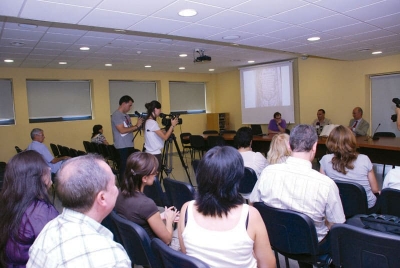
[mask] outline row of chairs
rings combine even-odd
[[[106,160],[111,162],[112,166],[115,170],[118,170],[120,161],[119,154],[117,150],[114,145],[110,145],[100,144],[92,142],[87,141],[83,141],[83,144],[85,149],[87,153],[95,153],[103,156]]]
[[[79,150],[58,144],[50,143],[50,147],[55,158],[56,157],[67,156],[71,157],[75,157],[87,154],[83,151]]]
[[[183,155],[185,152],[185,150],[189,150],[192,159],[196,158],[194,157],[197,151],[200,159],[203,156],[204,152],[214,147],[215,146],[222,146],[226,145],[226,142],[223,136],[218,135],[212,136],[208,136],[207,141],[207,143],[204,139],[203,136],[199,135],[193,135],[190,133],[181,133],[180,136],[182,146],[183,150]],[[214,133],[210,133],[213,134],[218,134],[218,132]]]

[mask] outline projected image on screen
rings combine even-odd
[[[256,123],[261,124],[266,124],[272,117],[273,113],[278,111],[282,113],[282,117],[289,121],[294,122],[293,92],[292,79],[292,62],[281,62],[280,63],[268,64],[260,66],[250,67],[241,69],[242,111],[242,119],[244,124]]]

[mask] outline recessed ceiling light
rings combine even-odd
[[[143,67],[147,68],[151,68],[153,66],[149,65],[146,65]]]
[[[61,65],[66,65],[68,63],[64,61],[63,61],[58,63]]]
[[[88,47],[80,47],[80,50],[85,51],[87,51],[91,49]]]
[[[320,40],[320,37],[311,37],[306,40],[310,41],[316,41]]]
[[[179,70],[184,70],[186,68],[184,67],[179,67]]]
[[[215,71],[215,69],[209,69],[210,72]]]
[[[15,42],[10,42],[11,45],[14,46],[20,47],[25,45],[25,43],[17,41],[13,41]]]
[[[248,63],[254,63],[256,61],[252,60],[249,60]]]
[[[240,38],[240,36],[238,35],[228,35],[230,36],[226,36],[222,37],[222,39],[227,40],[235,40]]]
[[[31,24],[21,23],[17,25],[20,26],[18,27],[29,29],[33,29],[38,27],[39,26],[35,24]]]
[[[15,61],[11,59],[5,59],[4,62],[8,63],[12,63]]]
[[[187,17],[195,16],[197,13],[197,11],[193,9],[185,9],[183,10],[182,10],[178,13],[180,16]]]
[[[110,63],[106,63],[105,66],[110,67],[113,65]]]
[[[374,55],[381,54],[383,52],[381,51],[375,51],[371,53]]]
[[[180,54],[179,57],[187,57],[187,54]]]

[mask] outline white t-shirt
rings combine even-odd
[[[246,167],[248,167],[253,169],[257,175],[257,177],[259,177],[264,168],[267,166],[267,161],[266,159],[261,153],[257,152],[249,151],[245,151],[247,152],[240,152],[243,158],[245,168]]]
[[[383,184],[382,189],[389,188],[400,190],[400,170],[399,168],[395,168],[390,170],[385,177],[384,180]]]
[[[158,124],[155,120],[151,119],[147,119],[145,123],[145,133],[144,131],[145,144],[146,152],[147,152],[154,155],[161,154],[161,149],[163,148],[164,144],[164,140],[155,133],[155,131],[160,130],[160,128]]]

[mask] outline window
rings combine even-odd
[[[177,113],[181,114],[188,113],[205,113],[206,109],[206,92],[205,83],[181,82],[169,82],[170,98],[170,105],[171,113]]]
[[[0,102],[0,125],[11,125],[15,124],[14,109],[14,105],[12,88],[12,84],[11,80],[5,80],[0,80],[0,97],[1,95]]]
[[[156,82],[152,81],[114,81],[109,82],[110,108],[110,115],[119,107],[119,101],[121,97],[125,95],[129,95],[134,100],[133,109],[129,112],[130,116],[134,116],[134,111],[138,111],[140,113],[145,113],[146,111],[145,104],[153,100],[157,100]]]
[[[62,121],[85,120],[92,119],[91,99],[90,88],[90,81],[77,81],[73,80],[63,81],[49,81],[27,80],[27,89],[29,113],[29,123]]]

